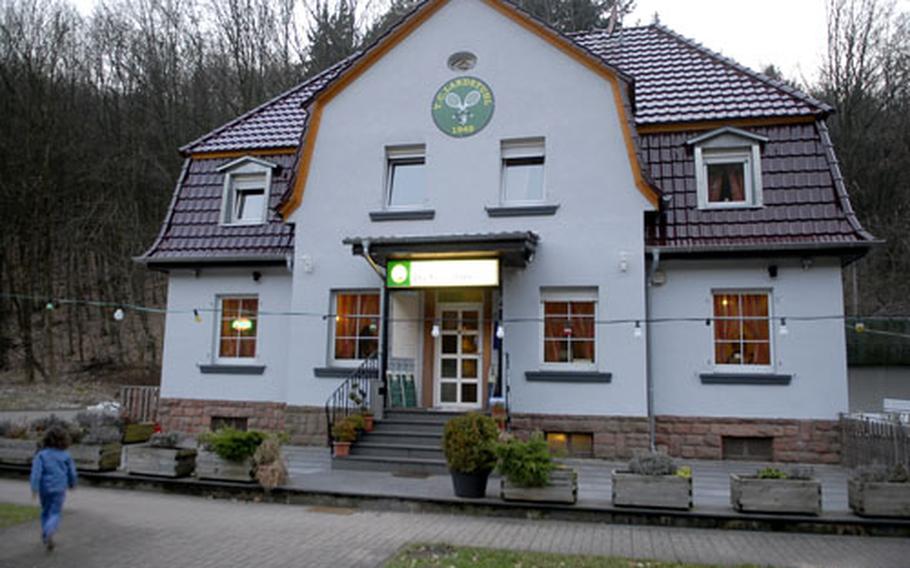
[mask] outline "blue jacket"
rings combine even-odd
[[[63,492],[67,487],[75,488],[77,480],[77,475],[75,465],[69,453],[64,450],[52,448],[46,448],[39,451],[33,459],[30,479],[32,491],[46,493]]]

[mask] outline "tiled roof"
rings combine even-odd
[[[232,160],[230,158],[187,160],[161,232],[153,245],[139,260],[151,263],[217,259],[222,260],[281,259],[293,252],[294,226],[285,223],[272,210],[278,203],[292,174],[293,154],[260,157],[279,166],[273,172],[270,193],[269,221],[263,225],[249,226],[223,226],[219,221],[224,183],[224,174],[216,169]]]
[[[763,208],[698,210],[693,154],[685,142],[700,132],[683,132],[641,135],[642,150],[652,176],[664,192],[664,211],[648,225],[648,245],[680,250],[739,248],[750,246],[772,249],[790,247],[850,246],[873,239],[859,225],[847,199],[827,133],[821,123],[749,129],[754,133],[769,138],[762,151]]]
[[[832,111],[829,106],[795,89],[751,70],[688,39],[659,24],[642,27],[623,28],[611,34],[599,30],[571,35],[574,41],[602,59],[634,78],[636,121],[639,125],[650,124],[747,118],[819,115]]]

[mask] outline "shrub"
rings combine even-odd
[[[253,461],[256,479],[265,490],[270,491],[286,482],[288,475],[287,468],[281,452],[281,438],[271,434],[258,447],[253,457]]]
[[[28,428],[22,424],[14,423],[10,421],[0,421],[0,438],[21,439],[27,438],[28,432]]]
[[[176,433],[156,433],[158,434],[153,434],[149,440],[149,446],[157,448],[174,449],[178,448],[181,440],[180,434]]]
[[[365,429],[365,420],[362,414],[352,414],[346,418],[351,421],[356,431],[360,431]]]
[[[53,415],[36,419],[31,422],[30,427],[39,438],[48,430],[54,427],[58,427],[66,431],[69,435],[72,443],[79,443],[83,440],[85,433],[83,429],[77,424],[68,421]]]
[[[542,433],[535,431],[527,442],[512,438],[495,446],[496,454],[499,460],[497,467],[498,471],[514,484],[522,487],[542,487],[549,483],[551,471],[556,467],[549,453],[547,444]]]
[[[470,473],[491,470],[496,464],[495,446],[499,431],[494,420],[489,417],[476,413],[470,413],[448,420],[444,429],[443,440],[443,449],[450,469],[462,473]]]
[[[253,456],[260,445],[266,438],[266,434],[258,431],[241,431],[227,427],[213,432],[202,434],[199,439],[205,449],[214,452],[223,459],[235,462],[241,462]]]
[[[758,470],[756,476],[760,479],[787,479],[788,477],[787,473],[779,469],[772,467],[768,467]]]
[[[656,476],[675,475],[678,469],[674,460],[664,453],[651,452],[649,453],[642,453],[635,456],[629,461],[628,468],[631,473],[641,475]]]
[[[851,478],[857,481],[864,482],[910,483],[910,473],[905,465],[901,464],[896,464],[890,467],[876,464],[859,468],[851,473]]]
[[[84,444],[103,444],[120,441],[122,437],[123,422],[120,416],[109,412],[95,411],[85,411],[77,414],[75,420],[82,432],[82,436],[80,442]]]
[[[332,436],[335,441],[340,442],[345,442],[350,443],[357,439],[357,430],[354,421],[348,417],[335,423],[332,428]]]

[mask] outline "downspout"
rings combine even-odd
[[[386,269],[375,262],[370,253],[370,240],[363,240],[361,255],[382,280],[382,288],[380,314],[379,363],[378,380],[373,383],[377,385],[371,389],[371,408],[377,420],[381,420],[383,416],[387,391],[385,378],[388,361],[388,332],[389,310],[389,293],[386,283]]]
[[[646,352],[645,367],[647,398],[647,406],[649,441],[649,447],[652,452],[656,450],[656,422],[654,408],[654,392],[653,379],[651,371],[652,365],[652,345],[650,299],[652,284],[652,278],[658,269],[660,261],[660,251],[657,247],[652,250],[652,258],[651,267],[646,279],[645,300],[645,342]]]

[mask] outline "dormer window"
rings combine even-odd
[[[690,140],[686,143],[694,147],[695,170],[699,209],[759,207],[762,205],[761,161],[761,147],[768,139],[736,128],[725,127]]]
[[[268,197],[268,189],[271,185],[271,174],[276,165],[269,162],[251,157],[244,157],[229,163],[219,169],[225,175],[221,223],[225,225],[252,225],[265,223],[267,219]]]

